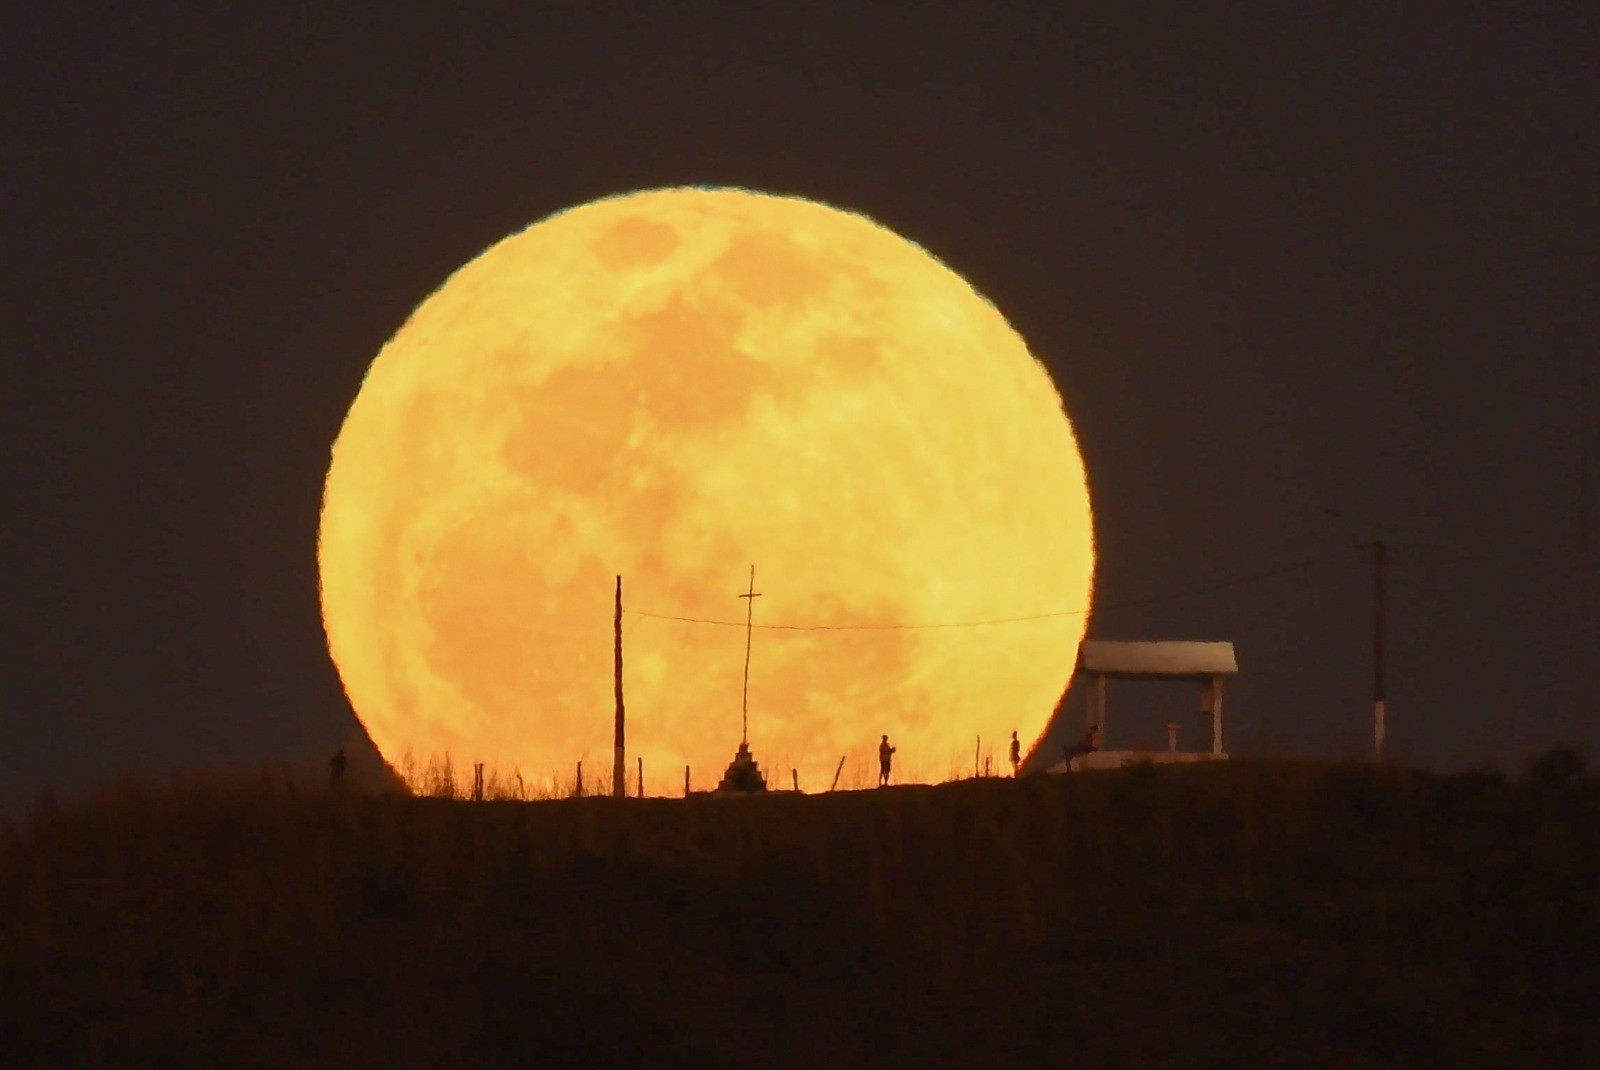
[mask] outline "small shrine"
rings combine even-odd
[[[742,793],[763,792],[767,790],[766,781],[746,742],[741,742],[734,758],[728,767],[717,789],[719,793],[738,792]]]

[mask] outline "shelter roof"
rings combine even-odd
[[[1081,671],[1114,677],[1200,679],[1218,675],[1232,675],[1239,672],[1233,644],[1226,641],[1124,641],[1084,640],[1080,647],[1077,668]]]

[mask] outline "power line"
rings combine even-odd
[[[896,631],[980,627],[1086,615],[1090,610],[1086,608],[1020,616],[967,621],[931,623],[881,623],[804,625],[800,624],[766,623],[752,625],[757,629],[796,631]],[[1212,584],[1095,607],[1096,612],[1151,605],[1215,592],[1262,581],[1302,570],[1335,556],[1342,556],[1342,550],[1339,554],[1328,553]],[[652,613],[629,609],[625,613],[637,617],[725,627],[753,627],[746,622]]]
[[[755,629],[802,631],[841,631],[904,630],[971,627],[1039,620],[1067,616],[1082,616],[1087,610],[1075,610],[1016,617],[974,621],[914,624],[908,623],[811,625],[779,624],[754,624]],[[731,627],[746,627],[742,622],[649,613],[629,609],[631,615],[655,619]]]
[[[1267,570],[1208,585],[1140,599],[1126,601],[1096,608],[1101,611],[1144,606],[1215,592],[1266,580],[1299,571],[1335,557],[1343,557],[1346,551],[1342,550],[1314,556]]]

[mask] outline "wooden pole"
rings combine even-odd
[[[614,637],[614,686],[615,696],[613,798],[625,798],[625,717],[623,685],[622,608],[622,577],[617,575],[615,587]]]
[[[798,793],[799,791],[797,769],[792,768],[791,771],[793,790]]]
[[[686,799],[690,794],[690,766],[686,764],[684,774],[684,795]]]
[[[1383,540],[1376,540],[1373,545],[1373,704],[1374,760],[1382,762],[1386,733],[1386,691],[1385,668],[1386,585],[1387,547]]]
[[[644,798],[644,784],[642,766],[642,755],[636,760],[638,761],[637,786],[637,793],[639,798]]]
[[[578,761],[576,769],[576,778],[575,793],[577,797],[583,797],[584,791],[582,767],[582,762]]]

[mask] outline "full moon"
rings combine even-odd
[[[826,791],[844,758],[841,788],[874,782],[880,735],[894,744],[896,781],[936,781],[970,773],[977,755],[1003,767],[1012,730],[1025,750],[1039,736],[1067,683],[1087,621],[1095,559],[1086,472],[1057,389],[998,310],[930,253],[863,216],[804,199],[733,189],[675,188],[628,194],[567,209],[497,243],[447,278],[375,357],[333,445],[318,536],[322,611],[330,652],[353,708],[387,761],[475,763],[553,793],[570,790],[580,761],[589,790],[608,786],[612,767],[614,577],[622,575],[627,762],[630,784],[642,759],[647,794],[681,794],[686,765],[696,790],[715,787],[741,740],[748,605],[753,603],[747,692],[749,745],[772,786]]]

